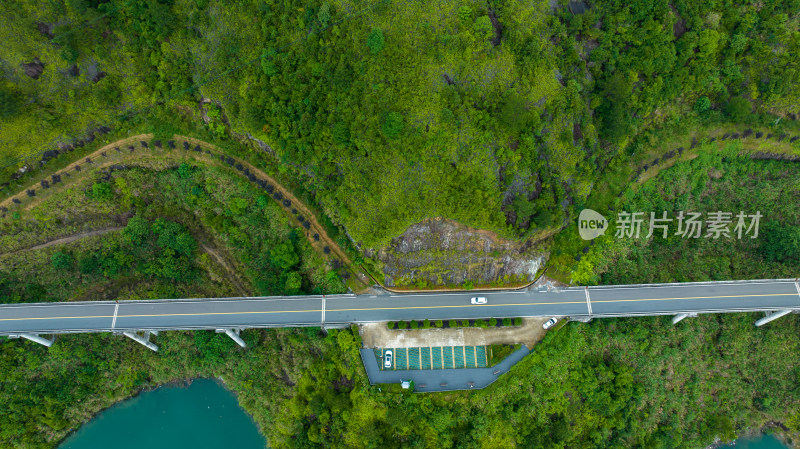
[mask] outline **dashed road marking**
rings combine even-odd
[[[590,296],[588,286],[585,290],[586,301],[589,315],[592,315],[592,310]]]
[[[306,313],[323,312],[318,309],[309,309],[307,310],[259,310],[228,312],[199,312],[148,314],[122,314],[117,316],[124,318],[163,317],[184,316],[244,315],[294,313]],[[741,298],[764,297],[795,296],[796,293],[775,293],[771,294],[732,295],[710,296],[631,299],[597,300],[593,302],[608,303],[642,302],[682,300],[713,299],[728,299]],[[329,311],[340,312],[395,310],[434,309],[465,308],[475,309],[476,305],[440,305],[436,306],[379,307],[330,309]],[[0,318],[0,322],[11,321],[40,320],[75,319],[113,318],[113,315],[91,315],[89,316],[68,316]],[[557,302],[542,302],[499,304],[484,304],[479,307],[509,307],[555,305],[582,304],[584,301],[559,301]]]
[[[118,301],[115,305],[114,316],[113,315],[112,325],[112,329],[116,328],[115,327],[116,322],[118,313],[119,305]]]
[[[800,284],[798,284],[798,280],[796,279],[794,283],[795,286],[797,290],[798,294],[799,297],[800,295]]]

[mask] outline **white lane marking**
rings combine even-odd
[[[589,288],[596,291],[621,289],[625,290],[636,289],[659,288],[694,287],[729,287],[751,286],[778,285],[793,282],[791,279],[777,279],[775,280],[747,280],[695,282],[670,283],[650,285],[652,284],[644,284],[640,285],[636,284],[616,285],[602,286],[604,285],[590,286]],[[568,287],[573,289],[577,287]]]
[[[592,312],[591,303],[590,299],[589,290],[590,289],[586,288],[585,291],[586,300],[588,309],[588,312],[591,316]]]
[[[174,304],[195,304],[228,303],[260,302],[283,301],[313,301],[319,298],[310,297],[266,298],[268,299],[241,297],[243,298],[219,298],[215,299],[211,298],[207,299],[200,298],[194,299],[167,299],[145,300],[123,300],[128,304],[138,306],[157,305],[169,303]],[[98,301],[95,303],[88,302],[76,303],[44,303],[22,304],[4,304],[0,305],[0,309],[25,308],[70,307],[96,307],[110,304],[110,302]],[[339,299],[352,299],[352,296],[344,296]]]
[[[321,320],[321,324],[324,325],[325,321],[325,305],[326,299],[323,295],[322,299],[322,303],[321,312],[322,313]]]
[[[115,305],[114,315],[112,321],[112,329],[114,329],[117,318],[119,306],[119,305],[118,301]]]
[[[800,295],[800,284],[798,284],[798,280],[795,280],[794,284],[797,290],[799,297]]]
[[[298,297],[276,298],[250,298],[245,297],[241,298],[229,298],[215,299],[211,298],[207,299],[178,299],[144,300],[136,300],[126,301],[126,303],[137,305],[141,305],[156,304],[164,301],[168,301],[172,303],[197,304],[224,303],[230,303],[234,302],[238,303],[249,302],[265,302],[300,301],[313,301],[319,298],[315,297]],[[352,298],[348,296],[347,299]]]
[[[474,295],[477,296],[492,296],[512,294],[528,294],[528,292],[524,290],[520,291],[514,290],[516,291],[507,291],[485,292],[478,291],[458,293],[443,293],[439,294],[433,293],[416,294],[412,292],[397,295],[389,295],[390,298],[417,298],[430,297],[453,296],[470,297]]]

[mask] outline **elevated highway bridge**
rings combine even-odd
[[[797,279],[761,280],[555,288],[482,292],[478,291],[429,293],[341,295],[178,299],[14,304],[0,305],[0,335],[32,340],[49,346],[53,341],[41,336],[65,333],[110,332],[123,334],[156,351],[158,347],[149,340],[149,335],[158,331],[211,329],[226,333],[240,345],[245,346],[238,333],[243,329],[304,326],[343,327],[349,324],[380,321],[473,319],[486,318],[570,316],[572,320],[587,321],[596,318],[672,315],[674,323],[696,314],[740,312],[766,312],[766,316],[754,323],[759,326],[792,312],[800,312],[800,286]],[[488,299],[486,304],[472,305],[469,298],[482,295]]]

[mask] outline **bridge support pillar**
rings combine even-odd
[[[590,322],[592,320],[592,316],[586,315],[583,315],[579,316],[571,316],[570,319],[572,321],[576,321],[586,323]]]
[[[139,336],[137,332],[123,332],[123,335],[139,343],[155,352],[158,352],[158,346],[149,341],[149,338],[151,331],[144,331],[143,336]]]
[[[676,324],[684,319],[688,317],[695,317],[698,315],[695,313],[682,313],[675,315],[672,319],[672,324]]]
[[[54,342],[53,340],[49,340],[37,334],[25,333],[20,334],[11,334],[7,337],[12,338],[23,338],[43,345],[47,347],[51,347]]]
[[[776,311],[769,313],[763,318],[760,319],[755,322],[755,326],[761,326],[767,323],[776,319],[785,316],[793,311],[790,309],[786,309],[784,310]]]
[[[216,332],[219,333],[224,333],[237,343],[240,347],[245,348],[246,344],[240,336],[240,329],[224,328],[226,329],[217,329]]]

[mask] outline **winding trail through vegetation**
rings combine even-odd
[[[241,279],[236,271],[229,261],[215,248],[205,242],[200,242],[200,247],[201,251],[209,255],[218,265],[222,267],[239,295],[243,296],[247,296],[251,294],[250,290],[245,287]],[[124,229],[122,226],[98,229],[75,234],[56,239],[30,247],[21,249],[7,253],[0,253],[1,254],[12,254],[27,251],[39,250],[58,245],[64,245],[86,238],[97,236]]]
[[[733,126],[729,126],[708,131],[692,132],[681,138],[663,143],[658,151],[649,152],[651,158],[647,160],[647,169],[642,171],[639,176],[634,176],[631,181],[631,185],[641,185],[658,175],[661,171],[669,168],[679,162],[694,159],[703,151],[716,151],[728,144],[736,142],[741,144],[742,151],[754,155],[761,153],[772,155],[776,159],[783,157],[799,157],[800,153],[793,144],[790,134],[772,134],[767,127],[741,130]],[[664,156],[671,148],[673,156],[658,163],[659,158]],[[712,145],[706,148],[705,144]]]
[[[123,229],[123,227],[112,227],[110,228],[106,228],[84,232],[61,238],[21,250],[20,251],[38,250],[41,249],[56,245],[68,244],[77,240],[85,238],[104,234]]]
[[[353,263],[342,248],[332,239],[329,237],[314,215],[308,207],[294,196],[289,190],[284,187],[273,178],[261,170],[245,161],[234,159],[258,177],[265,180],[274,186],[275,190],[281,193],[283,197],[291,202],[290,206],[285,206],[281,201],[277,201],[282,208],[292,217],[291,210],[293,207],[311,223],[311,229],[305,232],[306,236],[313,247],[324,254],[324,247],[326,246],[354,273],[365,286],[369,284],[367,275],[360,270],[355,269]],[[189,137],[180,135],[174,135],[176,139],[188,142],[193,145],[198,145],[202,148],[224,154],[220,149],[213,145],[203,141]],[[318,233],[320,241],[315,241],[312,237],[314,233]]]
[[[205,242],[201,242],[200,247],[201,250],[212,257],[214,261],[218,264],[228,273],[228,277],[234,287],[241,296],[249,296],[251,291],[245,288],[235,269],[231,265],[225,257],[223,257],[217,249],[212,247]]]
[[[102,154],[112,150],[116,147],[121,148],[136,144],[143,140],[149,141],[153,138],[153,134],[140,134],[107,144],[84,158],[76,160],[54,174],[64,176],[71,176],[76,173],[75,167],[86,163],[86,159],[93,160],[102,156]],[[9,196],[7,199],[0,202],[0,206],[7,207],[12,207],[13,203],[13,199],[19,197],[19,201],[24,201],[24,192],[27,190],[41,190],[38,184],[34,183],[27,187],[20,190],[20,194]],[[30,201],[25,205],[24,210],[29,210],[42,200],[38,197],[33,197],[32,201]],[[104,166],[101,164],[95,164],[95,166]],[[62,179],[65,183],[67,180]]]
[[[21,189],[19,193],[0,202],[0,206],[7,207],[10,211],[19,210],[29,211],[50,196],[50,191],[57,192],[62,190],[64,185],[74,183],[81,175],[91,173],[99,169],[124,162],[162,161],[168,159],[183,161],[196,161],[228,168],[217,156],[222,155],[232,158],[236,164],[240,164],[258,178],[264,180],[273,185],[275,192],[280,192],[283,198],[291,202],[289,206],[284,205],[283,200],[275,200],[291,219],[296,221],[297,215],[302,215],[310,224],[309,229],[304,232],[311,246],[324,258],[340,260],[356,279],[362,289],[370,286],[370,277],[359,267],[355,266],[344,250],[330,237],[309,208],[287,189],[266,173],[246,161],[230,156],[216,146],[200,140],[180,135],[174,135],[175,149],[167,149],[167,141],[162,141],[162,148],[157,148],[151,145],[154,134],[139,134],[105,145],[89,155],[71,163],[54,174],[62,176],[61,182],[46,189],[35,183]],[[212,248],[205,244],[201,247],[232,276],[236,289],[243,293],[247,292],[233,269],[221,255]],[[85,237],[110,232],[110,228],[63,237],[28,249],[29,250],[70,242]],[[192,147],[198,146],[211,153],[182,150],[184,141]],[[26,190],[35,190],[36,196],[31,197],[26,195]],[[148,148],[140,146],[142,141],[148,142]],[[292,214],[291,209],[296,209],[298,214]],[[314,233],[318,235],[319,241],[313,238]],[[16,198],[19,204],[12,202]],[[89,165],[86,169],[79,168]]]

